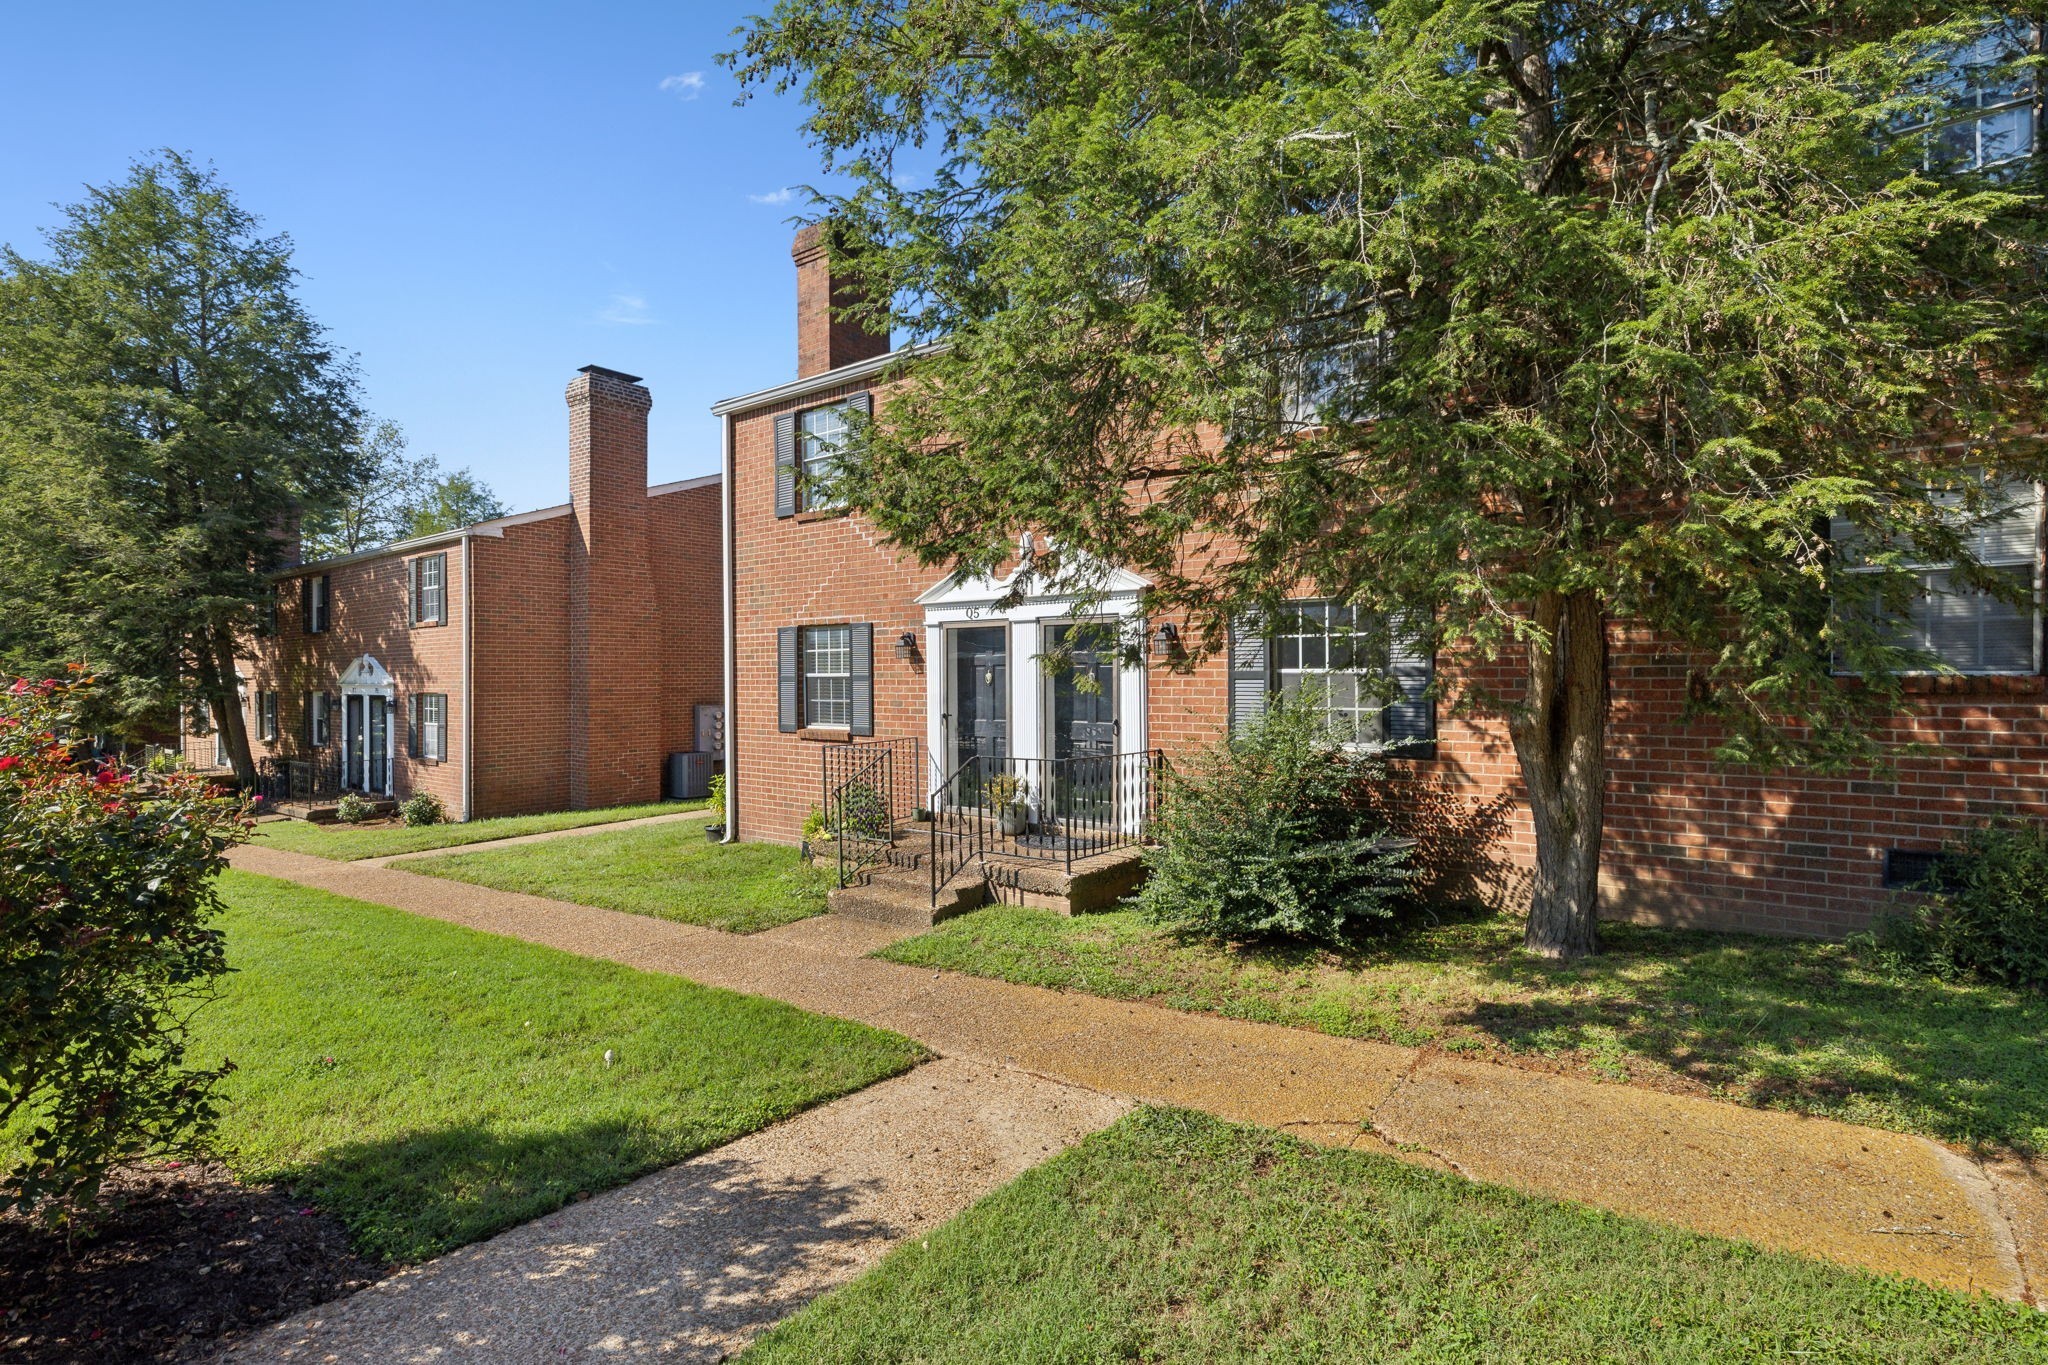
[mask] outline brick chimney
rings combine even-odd
[[[798,378],[802,378],[889,353],[889,336],[877,335],[856,322],[835,318],[834,310],[862,302],[864,295],[845,270],[835,271],[828,248],[827,230],[823,224],[810,224],[798,231],[791,251],[797,274],[798,352]]]
[[[661,783],[661,673],[655,635],[656,609],[647,522],[647,418],[652,396],[636,377],[593,365],[582,368],[565,393],[570,410],[569,677],[570,805],[577,810],[659,799]]]

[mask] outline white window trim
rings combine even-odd
[[[2036,602],[2031,615],[2032,648],[2030,666],[2022,672],[2010,668],[1964,667],[1948,664],[1941,668],[1904,670],[1899,677],[1969,676],[1974,677],[2023,677],[2041,674],[2044,664],[2043,611],[2044,588],[2048,588],[2048,574],[2044,574],[2042,547],[2044,526],[2048,526],[2048,485],[2033,484],[2035,533],[2031,557],[1979,559],[1980,566],[1991,569],[2031,568]],[[1906,563],[1893,571],[1918,575],[1924,586],[1929,575],[1952,571],[1955,561]],[[1877,575],[1888,571],[1880,566],[1846,568],[1846,576]],[[1859,676],[1848,670],[1833,667],[1834,676]],[[2025,480],[2013,480],[2013,485],[2025,484]],[[1959,471],[1966,475],[1973,471]]]
[[[842,504],[822,499],[814,492],[812,481],[814,467],[827,468],[836,465],[837,451],[843,447],[845,434],[851,429],[846,417],[853,409],[853,400],[849,398],[812,406],[799,411],[795,417],[797,511],[832,511]],[[806,422],[816,414],[840,413],[840,438],[830,454],[812,454],[812,443],[823,439],[807,431]]]
[[[801,626],[798,637],[800,726],[805,729],[851,729],[853,686],[852,661],[852,627],[849,623]],[[844,643],[835,648],[845,661],[843,671],[813,670],[812,638],[822,632],[837,632],[843,635]],[[844,696],[833,698],[814,697],[813,679],[836,679],[843,683]],[[818,701],[844,709],[845,718],[836,720],[815,718],[813,707]]]

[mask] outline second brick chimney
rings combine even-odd
[[[834,317],[835,310],[858,304],[865,296],[844,269],[835,271],[828,247],[827,229],[821,224],[810,224],[798,231],[791,251],[797,274],[798,374],[799,379],[889,353],[889,336],[872,332],[859,323]]]
[[[661,786],[662,690],[647,521],[647,432],[651,395],[636,377],[594,365],[583,367],[569,385],[571,530],[568,548],[570,806],[576,810],[659,800]]]

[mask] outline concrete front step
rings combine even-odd
[[[910,869],[877,868],[865,882],[830,890],[827,901],[834,914],[923,930],[937,922],[977,909],[985,900],[986,888],[978,873],[963,873],[941,888],[935,905],[927,877]]]

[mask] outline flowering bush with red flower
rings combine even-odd
[[[206,926],[219,909],[215,883],[228,849],[252,828],[244,801],[188,771],[135,770],[91,756],[73,721],[92,688],[88,679],[69,683],[20,681],[0,690],[0,1154],[0,1203],[61,1223],[93,1207],[104,1173],[122,1161],[191,1151],[207,1137],[216,1115],[211,1091],[232,1065],[187,1066],[185,1022],[227,970],[220,932]]]

